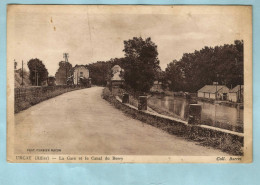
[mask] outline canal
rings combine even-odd
[[[216,127],[230,130],[239,132],[243,132],[243,109],[240,109],[217,104],[210,104],[212,103],[197,101],[199,102],[197,103],[202,105],[202,111],[201,118],[202,124]],[[154,105],[158,108],[160,108],[174,114],[177,117],[181,119],[186,121],[188,120],[189,102],[187,99],[179,97],[154,95],[156,96],[154,96],[149,98],[148,101],[150,104]]]

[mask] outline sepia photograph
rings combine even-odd
[[[7,5],[7,161],[17,163],[248,163],[252,162],[252,11],[252,6],[193,6],[111,5]]]

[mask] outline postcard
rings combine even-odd
[[[252,162],[252,12],[252,6],[202,6],[176,5],[172,6],[132,5],[8,5],[7,10],[7,161],[14,163],[248,163]]]

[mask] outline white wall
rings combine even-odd
[[[210,97],[208,98],[212,99],[215,99],[216,97],[215,93],[210,93]]]
[[[83,75],[82,73],[82,77],[89,78],[89,70],[86,68],[82,66],[78,66],[80,67],[76,67],[74,70],[73,75],[74,79],[72,80],[74,80],[74,84],[76,84],[80,81],[79,78],[81,77],[80,74],[82,71]]]
[[[202,92],[198,92],[198,97],[200,97],[204,98],[204,93]]]
[[[229,100],[233,102],[237,102],[237,93],[229,93]]]

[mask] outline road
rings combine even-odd
[[[157,155],[171,155],[194,156],[204,156],[215,155],[222,156],[227,154],[215,149],[205,147],[198,145],[194,142],[169,134],[159,129],[131,118],[127,116],[119,110],[115,108],[101,97],[102,87],[93,87],[86,89],[78,90],[66,93],[38,104],[15,115],[15,153],[20,154],[26,154],[28,149],[61,149],[61,152],[51,154],[70,154],[93,155]],[[36,154],[41,152],[34,151],[32,153]]]

